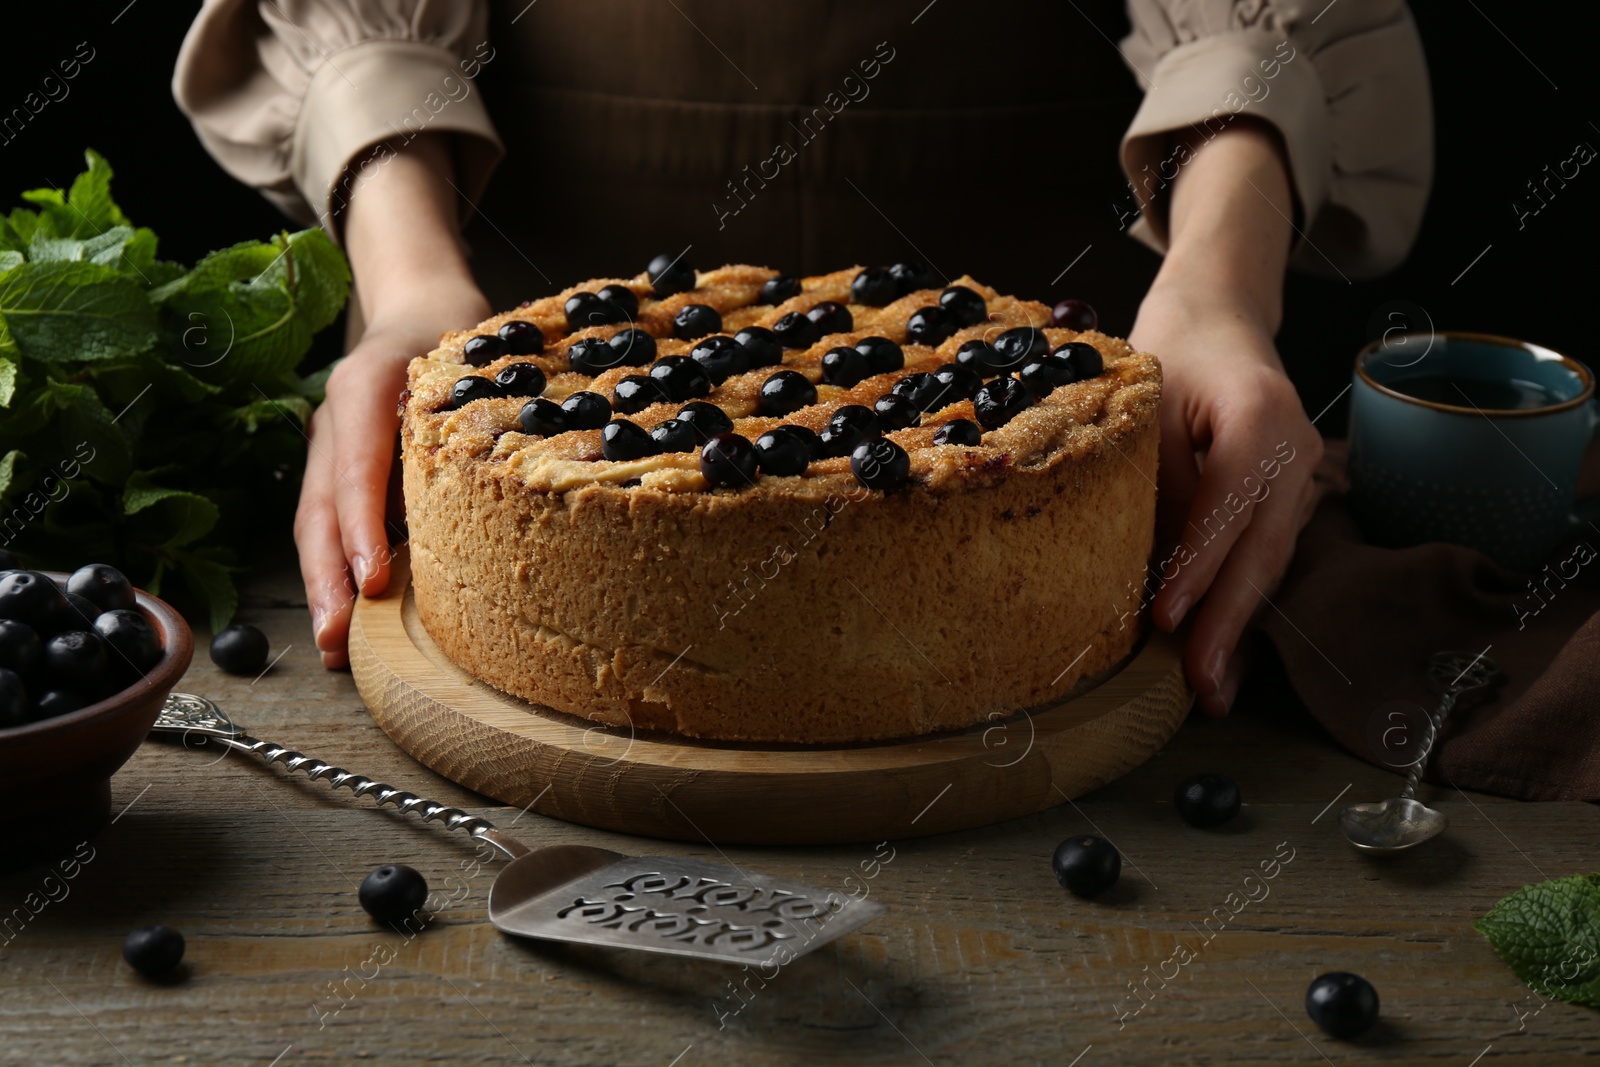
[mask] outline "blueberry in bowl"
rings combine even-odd
[[[115,569],[94,563],[71,575],[18,568],[0,571],[0,804],[10,815],[0,829],[0,868],[15,869],[81,842],[105,822],[110,810],[110,779],[145,738],[168,693],[188,668],[193,652],[193,636],[181,616],[161,600],[135,588]],[[101,609],[96,615],[69,601],[69,594]]]

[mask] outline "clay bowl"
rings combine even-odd
[[[0,728],[0,869],[15,869],[73,848],[97,830],[108,818],[111,798],[110,779],[145,739],[169,692],[188,668],[193,654],[193,636],[184,619],[165,602],[140,590],[136,592],[137,606],[156,629],[164,649],[161,659],[138,681],[114,695],[70,713],[16,727]],[[68,575],[45,571],[62,588]]]

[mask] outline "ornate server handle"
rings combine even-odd
[[[531,850],[502,832],[485,819],[333,765],[278,744],[253,738],[234,722],[212,701],[191,694],[173,693],[169,695],[151,733],[196,734],[213,739],[229,747],[254,755],[268,763],[282,763],[291,771],[300,771],[312,780],[327,779],[335,789],[348,788],[357,796],[373,795],[379,806],[392,805],[405,814],[417,814],[425,821],[442,821],[448,829],[460,831],[495,848],[512,860],[528,854]]]
[[[1401,797],[1407,799],[1413,799],[1446,718],[1455,705],[1459,694],[1454,690],[1447,690],[1441,697],[1439,704],[1428,720],[1428,729],[1420,754],[1411,767]]]

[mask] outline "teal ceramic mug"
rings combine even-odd
[[[1388,335],[1359,352],[1353,377],[1349,456],[1350,509],[1369,541],[1396,547],[1440,540],[1476,548],[1504,566],[1526,571],[1538,570],[1555,548],[1582,529],[1600,538],[1600,499],[1575,502],[1580,465],[1600,419],[1593,372],[1582,363],[1537,345],[1489,335],[1449,333]]]

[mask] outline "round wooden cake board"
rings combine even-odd
[[[971,828],[1047,809],[1110,782],[1143,762],[1166,743],[1184,720],[1194,696],[1184,681],[1180,646],[1173,637],[1155,630],[1120,668],[1079,685],[1063,702],[960,732],[891,742],[827,747],[710,742],[601,726],[505,694],[477,680],[447,659],[421,627],[410,591],[408,558],[402,549],[393,565],[387,592],[357,601],[349,641],[352,670],[360,694],[379,726],[415,759],[455,782],[510,805],[584,825],[648,837],[723,843],[776,844],[871,842]]]

